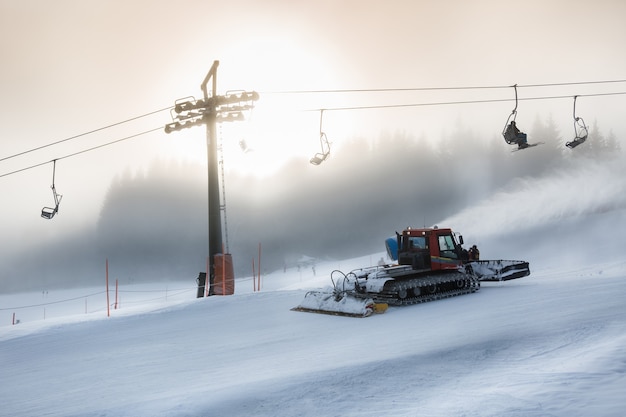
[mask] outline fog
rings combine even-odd
[[[564,139],[551,120],[536,120],[529,136],[546,143],[520,152],[513,152],[497,133],[487,142],[472,137],[469,129],[461,124],[456,125],[435,144],[426,137],[415,137],[404,133],[382,134],[376,138],[357,138],[347,141],[320,166],[313,166],[305,159],[293,159],[274,174],[264,177],[229,172],[225,177],[226,212],[223,229],[227,251],[233,254],[236,277],[252,275],[252,262],[258,263],[258,244],[262,247],[261,270],[266,273],[292,266],[303,254],[323,261],[382,251],[384,239],[405,227],[432,226],[452,227],[463,234],[467,243],[478,243],[497,257],[511,257],[497,248],[507,241],[507,233],[516,233],[530,223],[539,225],[561,219],[565,222],[579,215],[623,208],[626,202],[621,191],[625,188],[623,154],[617,140],[597,127],[586,143],[573,150],[564,147]],[[205,270],[208,247],[206,166],[195,162],[175,160],[154,160],[146,171],[134,172],[128,170],[115,178],[108,188],[95,226],[57,236],[53,245],[47,240],[3,261],[1,291],[7,291],[62,286],[80,286],[99,283],[104,277],[105,259],[109,260],[111,276],[123,282],[162,280],[194,280],[198,273]],[[515,213],[500,209],[516,206]]]
[[[317,258],[340,257],[381,249],[384,238],[407,225],[450,224],[472,240],[488,246],[502,225],[545,214],[529,202],[525,213],[510,219],[495,209],[503,199],[534,198],[536,188],[550,196],[577,183],[608,195],[616,189],[587,182],[591,177],[609,181],[608,169],[626,133],[623,122],[626,26],[622,24],[626,3],[618,0],[583,2],[529,0],[515,5],[492,0],[426,2],[357,0],[304,2],[278,0],[221,2],[182,0],[175,4],[142,1],[87,3],[73,0],[0,2],[0,49],[3,54],[0,82],[1,192],[0,291],[101,282],[108,257],[112,276],[121,280],[194,279],[205,268],[207,248],[206,154],[203,128],[166,134],[160,129],[172,120],[167,108],[181,97],[200,96],[199,86],[215,59],[219,61],[217,94],[243,89],[261,92],[261,98],[244,123],[219,126],[224,142],[228,250],[233,254],[237,276],[249,275],[261,242],[263,271],[279,269],[303,254]],[[499,133],[515,102],[512,84],[519,84],[518,123],[540,147],[512,154]],[[572,98],[578,94],[577,109],[591,128],[590,140],[572,152],[563,145],[572,138]],[[323,128],[332,143],[331,158],[316,168],[307,161],[319,148],[320,109],[325,109]],[[50,188],[53,160],[57,160],[56,187],[63,197],[59,213],[51,222],[40,219],[39,211],[53,202]],[[572,196],[563,196],[561,204],[545,198],[538,204],[556,207],[550,215],[574,216],[573,206],[588,206]],[[156,128],[154,132],[86,153],[79,152]],[[483,216],[498,220],[478,231],[471,218]],[[242,155],[236,143],[245,135],[254,152]],[[14,157],[8,157],[75,136],[73,140]],[[455,89],[466,85],[498,88]],[[434,105],[459,102],[467,105]]]

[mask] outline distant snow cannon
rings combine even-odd
[[[385,244],[388,256],[398,263],[391,265],[381,265],[357,269],[345,274],[340,271],[333,271],[331,278],[333,289],[329,291],[311,291],[306,294],[303,302],[293,310],[365,317],[376,311],[377,306],[390,305],[398,306],[416,304],[475,292],[479,290],[481,281],[504,281],[530,275],[529,263],[525,261],[491,260],[469,260],[467,251],[462,248],[463,240],[462,236],[457,236],[451,229],[434,227],[418,229],[409,228],[385,240]],[[346,305],[351,305],[353,310],[346,314]],[[340,280],[334,279],[339,276]]]

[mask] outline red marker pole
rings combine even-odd
[[[257,286],[259,292],[261,288],[261,244],[259,241],[259,246],[258,265],[258,282]]]
[[[109,277],[109,273],[108,258],[106,260],[106,291],[107,311],[107,317],[110,317],[110,313],[109,296],[109,286],[108,281]]]

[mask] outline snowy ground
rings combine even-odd
[[[493,197],[482,209],[479,218],[501,234],[481,235],[479,224],[461,215],[440,225],[467,230],[467,244],[478,241],[483,258],[511,257],[530,261],[531,276],[502,283],[484,283],[477,293],[414,306],[390,308],[386,313],[365,318],[350,318],[289,311],[303,299],[306,289],[327,286],[331,269],[345,270],[376,264],[382,253],[357,259],[316,264],[316,277],[310,269],[281,271],[263,277],[263,291],[252,292],[252,280],[238,280],[235,296],[195,299],[194,282],[120,287],[119,308],[106,315],[106,296],[102,288],[42,293],[0,295],[0,416],[283,416],[287,417],[354,416],[623,416],[626,405],[626,248],[626,210],[622,193],[608,192],[600,210],[584,199],[576,203],[577,214],[559,215],[563,207],[550,203],[584,192],[597,204],[599,186],[546,188],[535,183],[531,198],[546,197],[539,222],[535,216],[517,222],[495,214],[510,213],[519,199],[506,195]],[[598,177],[598,182],[626,182],[624,176]],[[13,311],[21,323],[11,326]],[[507,224],[519,230],[506,230]]]
[[[318,265],[315,279],[310,272],[282,271],[264,277],[264,290],[252,294],[250,281],[241,281],[238,295],[194,300],[195,289],[171,291],[166,300],[163,284],[153,295],[138,287],[134,302],[123,303],[106,318],[106,308],[92,312],[28,321],[0,326],[0,358],[3,380],[0,390],[1,416],[353,416],[622,416],[626,406],[626,262],[622,260],[584,267],[535,270],[530,277],[504,283],[484,283],[478,293],[420,305],[390,309],[384,314],[361,319],[293,312],[289,310],[301,301],[306,287],[325,285],[330,268],[360,266],[370,257],[334,264]],[[12,301],[24,302],[26,295],[1,297],[3,307]],[[31,294],[40,301],[44,294]]]

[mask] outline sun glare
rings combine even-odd
[[[286,118],[277,117],[276,106],[261,103],[254,110],[245,114],[246,119],[242,121],[217,124],[216,136],[219,153],[217,157],[224,161],[224,167],[227,172],[236,172],[243,175],[251,175],[263,177],[273,174],[292,158],[300,158],[305,163],[319,148],[318,122],[316,113],[299,111],[288,113]],[[201,126],[170,133],[162,143],[163,152],[171,158],[195,164],[207,166],[207,144],[206,129]]]
[[[303,91],[324,90],[336,85],[330,58],[325,53],[295,37],[266,37],[241,40],[224,48],[220,61],[217,78],[218,95],[237,90],[256,91],[261,95],[253,109],[244,113],[245,121],[225,122],[217,126],[218,142],[222,144],[222,153],[226,170],[261,177],[273,174],[292,158],[299,158],[305,163],[320,150],[320,110],[325,107],[332,107],[337,104],[332,96],[302,93]],[[176,132],[175,149],[169,148],[177,157],[190,161],[206,164],[206,134],[203,128],[197,127]],[[347,127],[351,125],[348,118],[342,116],[341,123],[335,115],[325,114],[323,128],[331,139],[345,134]]]

